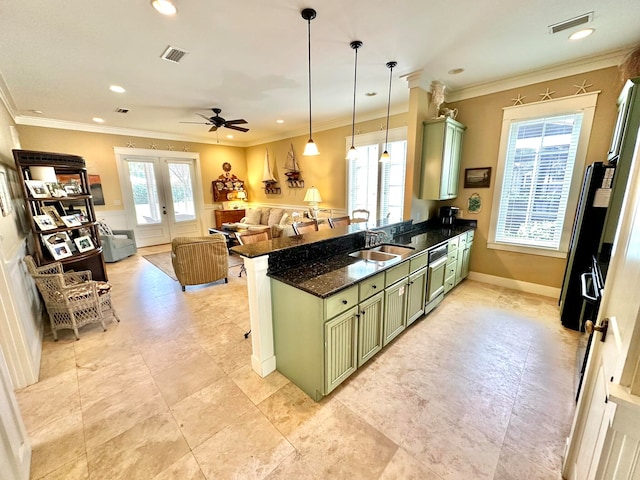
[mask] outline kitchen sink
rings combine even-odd
[[[400,256],[401,258],[405,258],[413,253],[414,249],[410,247],[406,247],[397,245],[388,244],[384,244],[374,248],[372,251],[377,251],[382,253],[386,253]]]
[[[362,250],[354,252],[348,254],[353,257],[358,258],[365,260],[379,262],[384,262],[398,259],[399,255],[384,252],[377,250]]]

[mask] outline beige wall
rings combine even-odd
[[[477,219],[478,225],[472,253],[471,271],[554,287],[561,287],[566,260],[555,258],[488,249],[487,242],[494,189],[502,120],[503,107],[511,106],[518,94],[525,96],[524,103],[539,101],[547,88],[554,92],[553,99],[574,95],[583,80],[592,85],[588,91],[601,91],[598,98],[586,160],[586,164],[606,159],[617,111],[616,102],[620,89],[617,69],[613,67],[575,76],[567,77],[461,101],[447,106],[459,109],[458,120],[467,126],[464,141],[459,195],[455,201],[447,203],[460,207],[464,212],[463,217]],[[492,167],[491,189],[463,189],[464,169],[476,167]],[[474,215],[467,212],[468,197],[476,191],[482,196],[482,211]]]
[[[351,135],[351,125],[313,133],[313,138],[320,152],[318,156],[306,157],[302,154],[309,135],[301,136],[248,148],[246,153],[249,188],[249,202],[291,205],[304,205],[304,196],[307,188],[314,186],[319,189],[322,199],[321,208],[347,209],[346,193],[347,174],[346,147],[345,138]],[[286,179],[284,165],[291,144],[293,144],[301,172],[301,177],[305,183],[305,188],[289,188]],[[266,194],[263,188],[262,178],[265,154],[265,148],[268,149],[271,168],[281,190],[281,194]],[[356,123],[356,132],[363,134],[377,131],[386,126],[386,118]],[[407,114],[399,114],[390,117],[389,129],[407,125]]]
[[[228,161],[232,166],[232,173],[245,180],[247,174],[245,149],[240,147],[184,142],[76,131],[40,127],[18,126],[23,149],[74,154],[83,157],[87,163],[87,169],[90,174],[99,174],[101,178],[106,206],[96,206],[96,211],[105,210],[123,210],[121,192],[113,147],[126,147],[130,141],[138,148],[149,149],[153,143],[158,150],[167,150],[171,145],[174,151],[182,151],[186,146],[189,152],[195,152],[200,154],[203,189],[205,204],[213,204],[213,195],[211,182],[223,173],[222,164]]]

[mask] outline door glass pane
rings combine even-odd
[[[356,209],[364,209],[370,212],[369,218],[372,220],[377,218],[377,207],[378,193],[377,189],[378,181],[378,144],[358,146],[358,159],[350,160],[349,169],[349,184],[348,205],[349,213]]]
[[[141,225],[156,224],[161,223],[159,199],[154,168],[154,163],[129,161],[128,163],[130,180],[136,213],[137,224]]]
[[[174,220],[176,222],[192,221],[196,219],[194,198],[192,186],[192,181],[190,165],[185,163],[168,163],[168,167],[170,176],[171,193],[173,202]]]

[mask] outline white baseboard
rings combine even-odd
[[[485,283],[510,288],[519,291],[541,295],[554,298],[559,298],[561,291],[559,288],[553,287],[527,282],[491,275],[471,271],[468,277],[469,279]]]

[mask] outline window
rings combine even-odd
[[[390,155],[390,161],[386,163],[380,163],[379,158],[384,148],[385,131],[355,136],[355,145],[358,150],[358,158],[348,162],[348,179],[347,206],[349,213],[356,209],[367,209],[370,213],[370,219],[376,220],[389,218],[400,221],[403,217],[405,172],[406,168],[407,128],[389,129],[389,140],[387,148]],[[348,148],[352,143],[349,136],[346,143]]]
[[[498,183],[494,197],[488,247],[493,248],[560,257],[566,255],[573,215],[575,211],[597,95],[596,93],[506,108],[504,114],[497,178]]]

